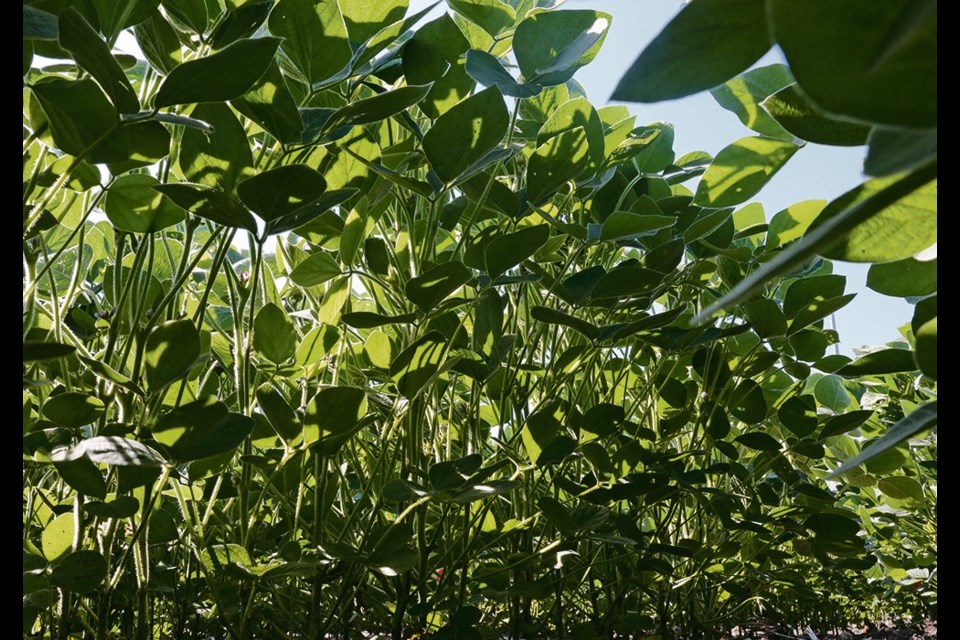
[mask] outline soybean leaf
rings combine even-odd
[[[788,141],[759,137],[748,137],[739,140],[721,150],[703,175],[697,189],[694,204],[703,207],[718,208],[738,205],[753,197],[782,167],[800,147]]]
[[[192,322],[188,320],[176,320],[163,323],[155,327],[147,337],[144,355],[145,375],[149,390],[155,392],[174,381],[186,375],[195,363],[201,352],[200,336]]]
[[[184,218],[183,210],[154,188],[160,184],[158,180],[147,174],[130,174],[118,177],[108,188],[103,208],[110,222],[119,229],[134,233],[152,233],[180,223]]]
[[[344,443],[346,439],[356,431],[367,411],[367,402],[365,390],[355,387],[335,386],[320,389],[308,405],[304,420],[304,441],[307,446],[318,443],[322,446],[326,443],[325,453],[331,453]]]
[[[296,284],[306,287],[316,286],[341,274],[340,268],[336,261],[330,254],[323,251],[315,251],[293,269],[289,278]]]
[[[797,84],[792,84],[765,99],[761,104],[763,108],[785,129],[800,139],[820,144],[844,146],[857,146],[865,143],[870,132],[869,126],[832,117],[824,113],[807,99],[799,90]]]
[[[459,261],[451,261],[439,265],[408,281],[404,291],[406,297],[418,307],[423,313],[429,313],[444,299],[450,294],[471,280],[473,276],[472,272]]]
[[[390,374],[400,393],[408,399],[416,396],[432,377],[438,372],[447,348],[447,343],[443,335],[438,331],[434,330],[429,332],[402,351],[390,365]]]
[[[138,113],[140,106],[139,101],[124,72],[106,44],[77,10],[71,7],[59,14],[59,44],[72,54],[77,64],[86,71],[97,81],[119,111],[125,113]]]
[[[514,232],[497,236],[488,244],[484,252],[484,261],[489,277],[493,280],[530,257],[547,242],[550,234],[550,225],[542,224],[523,228]]]
[[[180,104],[203,102],[220,102],[238,97],[250,89],[268,68],[281,42],[279,38],[266,37],[251,39],[240,39],[217,52],[205,57],[185,62],[172,69],[157,91],[154,101],[155,107],[160,108]]]
[[[509,116],[501,94],[496,87],[490,87],[464,100],[442,115],[423,137],[423,150],[431,166],[442,181],[449,183],[454,181],[471,166],[500,143],[506,133],[509,122]]]
[[[513,38],[514,53],[525,81],[547,86],[557,85],[569,81],[576,71],[592,61],[598,53],[612,19],[610,15],[602,12],[589,10],[563,10],[559,11],[536,13],[529,16],[518,25]]]
[[[166,447],[173,459],[182,463],[229,452],[236,448],[253,430],[254,422],[251,418],[238,414],[229,412],[226,406],[215,398],[210,397],[177,407],[161,417],[154,426],[152,432],[155,439]]]
[[[709,89],[726,81],[758,60],[771,46],[766,15],[766,3],[762,0],[698,0],[687,4],[640,55],[620,80],[611,98],[615,100],[649,102],[679,98]]]
[[[191,213],[220,224],[234,228],[241,228],[256,234],[257,228],[256,221],[248,210],[235,200],[221,191],[213,187],[185,183],[173,184],[156,185],[155,189],[168,197],[179,206]]]
[[[348,41],[346,27],[337,0],[278,0],[267,21],[271,33],[282,38],[281,50],[291,59],[308,84],[321,83],[338,74],[351,60],[353,54]]]

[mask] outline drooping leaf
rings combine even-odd
[[[459,261],[451,261],[439,265],[408,281],[404,291],[407,298],[412,302],[424,313],[430,313],[442,300],[468,282],[473,278],[472,272]]]
[[[762,0],[697,0],[687,4],[640,55],[620,80],[612,96],[616,100],[643,102],[653,102],[684,97],[719,85],[747,68],[759,59],[771,46],[766,16],[766,3]]]
[[[59,43],[63,48],[71,53],[78,65],[89,73],[97,81],[119,111],[125,113],[138,113],[140,106],[139,101],[124,72],[106,44],[76,9],[70,8],[59,14]]]
[[[325,453],[331,453],[344,443],[346,438],[353,434],[367,412],[367,402],[366,395],[363,389],[355,387],[334,386],[321,388],[308,405],[304,420],[304,441],[308,446],[317,443],[325,448]]]
[[[416,396],[432,377],[438,372],[447,349],[447,343],[443,335],[438,331],[430,331],[401,352],[390,365],[390,374],[400,393],[408,399]]]
[[[518,98],[527,98],[537,95],[542,89],[541,85],[534,83],[519,83],[504,67],[496,57],[484,51],[476,49],[470,49],[465,55],[465,68],[468,74],[480,84],[488,87],[496,86],[503,95]]]
[[[837,374],[846,377],[857,377],[871,375],[879,375],[903,372],[914,371],[916,367],[912,351],[904,349],[882,349],[862,356],[838,369]]]
[[[937,316],[924,323],[919,329],[916,334],[916,362],[922,372],[927,376],[935,380],[937,379]]]
[[[65,557],[53,570],[50,575],[50,584],[66,591],[78,593],[86,593],[96,590],[107,574],[108,570],[107,562],[99,552],[90,550],[79,550]]]
[[[423,137],[423,150],[430,164],[441,180],[448,183],[453,181],[498,144],[505,136],[509,122],[509,116],[501,94],[494,86],[477,93],[461,102],[442,115]]]
[[[712,96],[724,108],[735,113],[744,125],[761,134],[773,138],[791,140],[793,135],[777,122],[761,105],[764,100],[795,81],[787,66],[779,63],[749,70],[710,90]]]
[[[237,201],[218,189],[200,185],[181,183],[172,184],[168,183],[152,187],[166,196],[179,206],[189,212],[222,225],[234,228],[241,228],[256,234],[257,228],[256,221],[247,209]]]
[[[201,352],[200,336],[192,322],[188,320],[175,320],[160,324],[151,331],[146,340],[144,356],[145,376],[149,390],[155,392],[186,375],[195,363]]]
[[[247,38],[238,40],[217,52],[205,57],[185,62],[172,69],[158,89],[154,101],[155,107],[160,108],[174,105],[204,102],[218,102],[239,97],[251,88],[268,68],[281,42],[279,38],[265,37],[252,39]]]
[[[867,156],[864,162],[864,174],[876,177],[882,177],[913,169],[937,157],[937,128],[919,130],[907,128],[874,127],[869,134]]]
[[[346,27],[337,0],[279,0],[274,6],[268,20],[270,32],[283,39],[281,49],[292,61],[309,85],[324,82],[338,74],[351,60],[353,53],[349,45]]]
[[[832,117],[822,112],[801,93],[796,84],[792,84],[765,99],[761,104],[764,110],[768,113],[785,129],[800,139],[820,144],[844,146],[857,146],[865,143],[870,132],[869,126]]]
[[[54,143],[63,151],[73,156],[81,157],[103,140],[119,126],[119,115],[97,84],[89,78],[78,80],[55,79],[32,85],[31,90],[38,100],[46,117]]]
[[[532,14],[517,26],[513,39],[514,53],[525,81],[547,86],[557,85],[569,81],[576,71],[592,61],[599,51],[612,20],[610,15],[602,12],[589,10],[562,10]]]
[[[178,163],[186,181],[218,189],[229,194],[235,193],[238,183],[255,175],[253,158],[246,133],[233,111],[225,103],[197,104],[185,112],[191,117],[207,123],[214,128],[212,132],[195,129],[185,129],[181,137]]]
[[[886,262],[907,258],[931,246],[937,239],[937,180],[934,180],[877,210],[867,219],[856,225],[833,247],[820,253],[825,257],[854,262]],[[863,204],[897,183],[899,175],[888,178],[874,178],[832,201],[820,214],[808,230],[808,234],[821,228],[847,210]]]
[[[878,123],[916,127],[937,126],[937,19],[935,2],[932,11],[924,11],[921,4],[909,0],[895,0],[879,6],[869,0],[855,0],[839,6],[829,0],[798,1],[794,0],[775,0],[769,3],[772,30],[804,92],[826,111]]]
[[[261,307],[254,320],[254,327],[253,344],[255,349],[270,361],[279,364],[293,357],[297,346],[297,339],[296,332],[292,323],[282,308],[271,302]]]
[[[154,188],[160,184],[158,180],[147,174],[127,174],[116,179],[108,188],[103,208],[110,222],[119,229],[134,233],[152,233],[177,224],[184,219],[183,210]]]
[[[322,251],[315,251],[293,269],[289,278],[295,283],[301,286],[310,287],[319,285],[341,274],[340,268],[336,261],[329,253]]]
[[[747,137],[739,140],[721,150],[703,175],[694,199],[694,204],[704,207],[717,208],[733,206],[743,203],[755,195],[783,166],[800,147],[788,141],[759,137]]]
[[[153,437],[166,447],[173,459],[181,463],[226,453],[233,450],[253,431],[254,421],[249,417],[229,412],[226,406],[215,398],[210,397],[177,407],[159,418],[152,430]]]

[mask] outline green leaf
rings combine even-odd
[[[599,169],[605,158],[604,125],[597,112],[585,98],[579,97],[568,101],[559,106],[541,126],[537,136],[537,144],[541,145],[550,139],[567,131],[582,127],[586,136],[590,154],[590,161],[589,170],[594,171]]]
[[[229,412],[226,406],[215,398],[211,397],[177,407],[161,417],[153,427],[153,437],[160,443],[166,446],[173,459],[181,463],[226,453],[234,449],[243,442],[253,429],[255,423],[251,418],[238,414]]]
[[[351,60],[353,53],[348,42],[346,25],[336,0],[279,0],[274,6],[268,21],[270,32],[283,39],[281,49],[291,60],[300,72],[307,83],[311,85],[328,80],[340,72]]]
[[[442,181],[449,183],[454,181],[471,166],[500,143],[506,133],[509,123],[509,116],[501,94],[494,86],[477,93],[459,103],[441,116],[423,137],[423,149],[430,164]]]
[[[97,81],[119,111],[125,113],[137,113],[140,108],[139,101],[124,72],[106,44],[75,8],[71,7],[59,14],[59,42],[61,47],[70,52],[78,65],[86,71]]]
[[[913,127],[931,127],[937,125],[937,16],[935,2],[930,10],[913,0],[893,0],[880,6],[870,0],[852,0],[839,5],[829,0],[798,2],[794,0],[772,0],[769,9],[774,34],[804,92],[826,111],[872,122]]]
[[[89,502],[84,505],[84,509],[88,514],[102,518],[123,519],[131,517],[139,510],[140,502],[134,496],[122,496],[108,502]]]
[[[882,349],[860,357],[837,370],[837,374],[846,377],[856,377],[914,371],[916,367],[912,351],[904,349]]]
[[[792,84],[765,99],[761,104],[763,108],[785,129],[800,139],[819,144],[843,146],[857,146],[865,143],[870,132],[869,126],[832,117],[824,113],[803,95],[796,84]]]
[[[672,164],[675,158],[673,147],[675,136],[675,131],[672,124],[661,122],[657,122],[637,128],[631,133],[631,138],[635,138],[638,149],[635,155],[631,152],[638,171],[645,173],[654,173],[662,171]]]
[[[821,251],[821,255],[833,259],[855,262],[887,262],[909,257],[933,245],[937,240],[937,183],[935,179],[890,203],[871,211],[872,215],[855,226],[833,248]],[[823,228],[834,219],[855,207],[866,204],[898,183],[900,175],[887,178],[871,179],[833,201],[824,209],[811,226],[807,233]]]
[[[728,406],[730,413],[747,424],[757,424],[765,419],[767,412],[767,406],[762,389],[757,383],[749,379],[743,379],[733,391],[728,402]]]
[[[877,487],[883,494],[888,496],[897,500],[912,500],[922,504],[925,500],[923,489],[919,482],[915,479],[903,476],[890,476],[892,477],[882,478],[877,482]]]
[[[93,148],[87,158],[90,163],[108,163],[112,175],[118,175],[130,170],[155,164],[170,154],[171,136],[165,127],[155,119],[149,121],[129,122],[112,131],[102,142]]]
[[[534,204],[540,204],[568,182],[583,172],[590,163],[590,150],[586,133],[583,127],[576,127],[551,138],[536,148],[532,156],[528,159],[526,179],[528,200]]]
[[[857,294],[849,294],[847,295],[812,302],[799,311],[790,323],[788,335],[792,335],[811,324],[820,320],[835,312],[848,304]]]
[[[177,184],[161,184],[153,188],[170,198],[176,204],[189,212],[222,225],[234,228],[241,228],[256,234],[257,228],[256,221],[247,209],[238,202],[218,189],[201,185],[181,183]]]
[[[158,467],[164,465],[164,459],[156,450],[149,446],[137,441],[117,436],[97,436],[82,441],[68,450],[54,453],[51,458],[55,461],[67,461],[85,458],[93,462],[121,466],[146,467]]]
[[[927,376],[935,380],[937,379],[937,316],[922,325],[916,335],[916,362],[922,372]]]
[[[377,122],[399,113],[404,112],[424,99],[433,87],[432,83],[420,85],[409,85],[381,93],[373,97],[355,101],[335,111],[325,123],[323,129],[329,131],[341,126],[352,126]]]
[[[403,19],[409,4],[408,0],[352,0],[354,1],[341,3],[341,9],[344,21],[352,44],[357,48],[368,41],[384,27]]]
[[[697,0],[687,4],[640,55],[620,80],[611,98],[615,100],[642,102],[653,102],[684,97],[719,85],[749,67],[768,51],[771,45],[766,16],[766,3],[762,0]]]
[[[734,439],[741,444],[749,448],[760,451],[777,452],[781,450],[781,443],[770,435],[762,432],[747,432]]]
[[[46,116],[54,143],[64,152],[77,157],[82,157],[91,149],[119,126],[119,115],[97,84],[90,78],[75,81],[56,79],[35,84],[31,88]]]
[[[22,351],[24,363],[62,358],[70,355],[76,351],[76,347],[56,342],[24,342]]]
[[[449,295],[471,280],[473,276],[472,271],[458,261],[452,261],[439,265],[408,281],[404,291],[406,297],[412,302],[424,313],[429,313]]]
[[[319,250],[314,252],[294,268],[290,275],[290,279],[299,286],[310,287],[319,285],[341,274],[340,268],[336,261],[329,253]]]
[[[532,463],[538,466],[546,466],[558,462],[573,450],[569,445],[570,438],[561,434],[565,431],[563,421],[566,414],[563,403],[556,400],[549,400],[537,411],[529,416],[521,433],[522,441],[528,457]]]
[[[465,68],[467,73],[480,84],[488,87],[496,86],[503,95],[518,98],[529,98],[538,94],[542,90],[542,86],[535,83],[518,83],[496,57],[484,51],[476,49],[471,49],[466,53],[465,62]]]
[[[273,61],[255,84],[241,96],[232,100],[231,104],[242,114],[256,123],[285,145],[301,142],[304,126],[297,103],[291,93],[276,61]]]
[[[862,449],[860,453],[826,476],[825,479],[830,479],[846,472],[866,462],[871,461],[905,441],[937,425],[937,402],[933,401],[922,405],[900,420],[869,447]]]
[[[664,277],[662,273],[641,267],[619,267],[607,273],[598,279],[590,294],[591,300],[616,299],[621,299],[634,296],[648,294],[662,284]]]
[[[355,328],[362,329],[374,328],[394,324],[406,324],[413,323],[417,318],[416,314],[411,313],[392,316],[388,316],[372,312],[351,312],[342,314],[341,319],[343,323]]]
[[[381,490],[381,494],[384,500],[396,502],[408,502],[417,500],[431,494],[422,486],[404,479],[394,479],[386,483]]]
[[[356,431],[367,411],[366,392],[361,388],[342,386],[322,387],[309,403],[303,420],[304,426],[304,443],[309,446],[315,443],[327,444],[326,454],[332,453],[344,443],[348,437]]]
[[[105,408],[104,404],[99,398],[80,391],[71,391],[49,397],[43,406],[42,412],[45,417],[53,422],[67,427],[78,428],[93,423],[104,413]]]
[[[809,516],[803,523],[805,527],[815,532],[816,536],[831,541],[841,542],[851,540],[859,540],[858,535],[861,528],[859,521],[854,518],[830,512],[821,512]]]
[[[100,32],[104,34],[109,41],[113,41],[123,29],[136,24],[146,19],[151,15],[155,13],[160,3],[159,0],[91,0],[91,4],[95,10]]]
[[[937,260],[921,261],[911,258],[898,261],[871,265],[867,275],[867,287],[881,294],[898,297],[919,297],[928,295],[937,291]]]
[[[256,391],[256,397],[258,405],[277,434],[289,445],[298,445],[303,433],[299,418],[283,396],[273,385],[267,383],[260,386]]]
[[[22,6],[22,34],[24,39],[57,40],[59,35],[59,28],[57,16],[48,12],[26,4]]]
[[[296,356],[296,362],[302,366],[315,365],[330,351],[339,339],[340,333],[337,327],[329,325],[319,325],[310,330],[301,341]]]
[[[818,423],[816,401],[812,395],[799,395],[789,398],[778,410],[778,417],[781,423],[795,435],[801,438],[811,435],[816,430]]]
[[[874,127],[869,134],[867,156],[864,162],[864,173],[871,176],[879,177],[888,176],[903,171],[911,170],[937,157],[937,128],[923,130],[879,127]]]
[[[105,498],[107,491],[106,483],[101,472],[93,462],[86,458],[80,458],[73,460],[53,463],[58,473],[65,483],[80,494],[101,499]]]
[[[208,38],[213,49],[221,49],[227,45],[239,39],[253,35],[266,19],[272,7],[272,3],[266,0],[255,2],[248,2],[237,7],[229,9],[222,17]]]
[[[514,32],[513,43],[514,54],[525,81],[547,86],[563,84],[572,78],[576,70],[590,63],[598,54],[612,19],[610,15],[602,12],[589,10],[561,10],[531,14],[519,24]]]
[[[860,410],[858,411],[851,411],[838,415],[830,417],[826,422],[819,436],[819,440],[844,434],[860,426],[875,413],[870,410]]]
[[[157,91],[154,101],[155,107],[160,108],[175,105],[202,102],[219,102],[239,97],[251,88],[268,68],[281,42],[279,38],[266,37],[251,39],[241,39],[215,53],[205,57],[185,62],[172,69]]]
[[[794,82],[788,66],[779,63],[749,70],[710,90],[712,96],[721,106],[735,114],[745,126],[763,135],[773,138],[791,140],[793,135],[772,118],[760,105],[764,99]]]
[[[744,311],[746,316],[757,335],[762,338],[769,338],[783,335],[787,329],[787,321],[779,306],[771,299],[761,298],[749,302],[744,305]]]
[[[501,0],[448,0],[448,4],[457,12],[479,26],[491,36],[496,37],[505,30],[514,26],[517,17],[513,7]]]
[[[186,112],[189,116],[207,123],[214,128],[212,132],[195,129],[185,129],[181,137],[180,150],[177,160],[186,181],[216,188],[228,194],[234,194],[238,183],[255,175],[252,155],[246,133],[233,111],[225,104],[197,104]]]
[[[702,207],[717,208],[728,207],[740,204],[750,199],[775,175],[800,147],[790,142],[760,137],[747,137],[739,140],[721,150],[703,175],[697,189],[694,204]]]
[[[655,234],[662,229],[674,226],[677,221],[676,217],[656,215],[640,215],[624,211],[615,211],[606,218],[602,225],[599,237],[600,241],[620,241],[631,240]]]
[[[75,526],[74,512],[70,511],[53,518],[45,527],[41,535],[41,547],[47,560],[51,562],[55,561],[71,550],[73,541]]]
[[[831,374],[824,376],[817,380],[814,389],[814,395],[817,401],[837,413],[846,412],[853,402],[853,398],[849,391],[845,388],[843,381],[839,376]]]
[[[160,324],[151,331],[146,341],[144,355],[145,375],[148,386],[152,392],[156,392],[172,382],[187,375],[201,354],[200,336],[192,322],[188,320],[175,320]]]
[[[182,62],[181,44],[173,27],[165,20],[160,12],[155,12],[152,16],[134,27],[134,33],[137,43],[152,67],[163,75],[165,75]]]
[[[786,290],[783,301],[783,310],[787,318],[792,319],[805,308],[814,303],[837,297],[843,294],[846,283],[846,277],[838,274],[827,274],[803,278],[793,281]]]
[[[473,88],[475,83],[466,71],[463,55],[470,48],[470,44],[449,14],[445,13],[438,18],[419,28],[410,40],[404,45],[402,53],[402,69],[408,83],[421,85],[433,82],[433,87],[427,97],[418,107],[431,119],[436,119],[461,101]]]
[[[298,164],[291,164],[264,171],[240,183],[237,188],[238,197],[246,206],[264,220],[269,222],[290,214],[320,198],[326,189],[326,182],[321,174],[306,165]]]
[[[129,174],[118,177],[108,188],[103,208],[110,222],[120,230],[135,233],[152,233],[180,223],[184,218],[183,210],[154,188],[160,184],[158,180],[147,174]]]
[[[344,202],[357,193],[357,189],[337,189],[326,191],[317,198],[298,208],[282,216],[268,220],[265,226],[265,235],[273,235],[300,228],[307,224],[312,220],[319,217],[328,212],[334,207]]]
[[[599,335],[600,329],[587,321],[561,311],[547,307],[541,306],[535,306],[531,308],[531,316],[536,320],[550,324],[556,324],[569,327],[577,331],[589,339],[594,341]]]
[[[546,243],[550,235],[550,227],[547,223],[522,228],[514,232],[496,236],[487,246],[484,252],[484,261],[489,277],[494,280],[533,255]]]
[[[825,200],[809,200],[796,203],[777,213],[771,219],[767,230],[766,245],[771,248],[779,247],[789,243],[801,237],[827,204]]]
[[[254,320],[254,326],[253,345],[256,351],[274,363],[280,364],[293,357],[297,346],[297,336],[293,325],[283,310],[275,304],[271,302],[263,306],[258,312]]]
[[[439,370],[447,349],[446,341],[440,332],[435,330],[429,332],[402,351],[390,365],[390,377],[396,384],[399,392],[409,400],[417,395]]]
[[[108,573],[108,567],[106,561],[99,552],[87,550],[81,550],[66,556],[53,570],[50,575],[50,585],[68,591],[78,593],[88,593],[96,590]]]

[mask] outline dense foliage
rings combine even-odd
[[[696,0],[650,45],[617,91],[625,99],[656,100],[708,89],[756,132],[716,154],[675,152],[669,123],[638,124],[625,106],[593,107],[572,76],[597,55],[612,17],[598,11],[548,8],[543,0],[448,0],[447,14],[409,13],[406,0],[33,0],[24,4],[23,195],[23,634],[50,638],[346,638],[368,633],[445,638],[528,637],[711,636],[758,616],[821,629],[851,621],[930,616],[936,605],[936,286],[936,261],[912,257],[936,243],[936,115],[910,109],[878,113],[825,101],[790,47],[804,38],[764,22],[823,2],[758,1]],[[870,287],[917,302],[914,318],[898,342],[852,359],[831,352],[839,337],[823,321],[850,301],[843,279],[817,254],[872,262]],[[805,201],[769,216],[751,199],[806,142],[864,144],[870,181],[833,202]],[[704,23],[763,32],[703,57],[700,75],[677,61]],[[866,61],[876,71],[927,45],[929,14],[917,9],[909,28],[884,32],[890,51]],[[744,71],[769,48],[774,31],[791,63]],[[133,33],[145,60],[114,52],[123,33]],[[721,48],[732,38],[701,38]]]

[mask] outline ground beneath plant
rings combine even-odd
[[[801,632],[763,623],[759,623],[734,630],[729,640],[894,640],[937,640],[937,621],[931,620],[922,624],[886,623],[870,626],[853,626],[841,632],[814,633]]]

